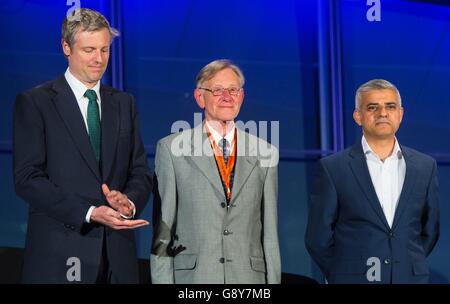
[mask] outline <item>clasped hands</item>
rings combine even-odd
[[[110,207],[105,205],[94,208],[91,215],[91,220],[102,224],[116,230],[128,229],[132,229],[147,225],[150,223],[148,221],[141,219],[126,219],[132,217],[134,214],[134,210],[135,206],[129,201],[127,196],[119,191],[115,190],[111,191],[107,185],[103,183],[102,190]]]

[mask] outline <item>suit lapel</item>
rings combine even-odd
[[[248,179],[251,173],[255,167],[257,163],[257,159],[256,155],[257,149],[257,139],[251,142],[250,143],[251,137],[247,135],[243,130],[237,129],[237,154],[235,166],[234,178],[234,182],[232,190],[232,195],[230,203],[232,204],[237,198]]]
[[[356,180],[363,191],[371,206],[375,212],[382,222],[386,229],[390,230],[389,224],[388,224],[380,203],[377,196],[376,192],[371,179],[364,153],[363,152],[361,144],[357,142],[352,148],[350,152],[351,159],[350,164],[352,170]]]
[[[406,166],[406,171],[405,178],[404,182],[395,213],[392,227],[395,228],[399,221],[399,220],[407,205],[408,200],[415,183],[418,171],[417,165],[413,160],[413,155],[408,154],[402,147],[402,154],[405,160]]]
[[[101,181],[101,177],[98,163],[96,159],[91,145],[82,114],[81,113],[75,97],[70,87],[63,76],[55,81],[53,88],[57,93],[53,100],[56,107],[74,142],[88,166],[99,181]]]
[[[102,143],[102,174],[105,180],[106,180],[111,170],[117,148],[117,140],[119,136],[119,111],[117,102],[114,97],[108,89],[101,85],[100,91],[101,97],[101,121]]]
[[[201,124],[194,128],[192,133],[191,142],[192,147],[193,155],[189,157],[216,190],[224,196],[224,192],[217,166],[215,162],[213,150],[212,150],[209,139],[207,135],[203,130],[203,124]]]

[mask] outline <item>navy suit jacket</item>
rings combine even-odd
[[[81,112],[71,89],[63,76],[55,80],[18,95],[14,106],[13,141],[13,152],[14,180],[16,193],[29,204],[28,230],[26,239],[23,281],[29,283],[69,283],[66,274],[70,267],[74,265],[67,260],[72,257],[79,259],[81,268],[81,283],[91,283],[96,281],[102,252],[103,236],[105,235],[110,266],[115,276],[114,280],[121,283],[138,283],[138,273],[134,234],[132,230],[116,231],[95,223],[85,223],[85,217],[90,206],[108,205],[101,189],[101,184],[106,183],[109,187],[124,192],[136,206],[138,216],[147,202],[151,189],[151,175],[148,168],[146,154],[139,133],[138,118],[133,97],[128,94],[106,86],[101,85],[101,164],[96,160]]]
[[[439,232],[438,182],[436,162],[430,157],[407,147],[401,146],[402,153],[406,163],[406,174],[402,190],[396,210],[392,228],[389,227],[371,180],[361,143],[334,155],[320,159],[313,192],[310,197],[309,215],[305,239],[307,249],[330,283],[428,283],[429,269],[426,259],[438,240]],[[366,275],[368,271],[373,275],[374,265],[370,257],[379,259],[380,281],[369,281]]]

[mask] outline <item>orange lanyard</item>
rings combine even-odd
[[[227,199],[230,200],[231,198],[231,174],[234,168],[235,164],[236,150],[237,143],[237,139],[236,128],[235,131],[235,137],[233,151],[228,157],[226,165],[225,163],[223,155],[221,151],[215,142],[207,128],[207,133],[213,148],[214,154],[215,159],[218,166],[221,177],[221,179],[224,184],[226,188]]]

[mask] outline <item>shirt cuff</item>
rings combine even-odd
[[[135,205],[132,201],[128,199],[129,202],[132,206],[133,212],[132,210],[132,215],[130,216],[126,216],[122,214],[120,214],[121,217],[125,219],[130,219],[134,218],[134,217],[136,213],[136,209]]]
[[[93,211],[96,207],[95,206],[91,206],[88,210],[88,211],[85,217],[85,221],[86,223],[90,223],[90,221],[91,215]]]

